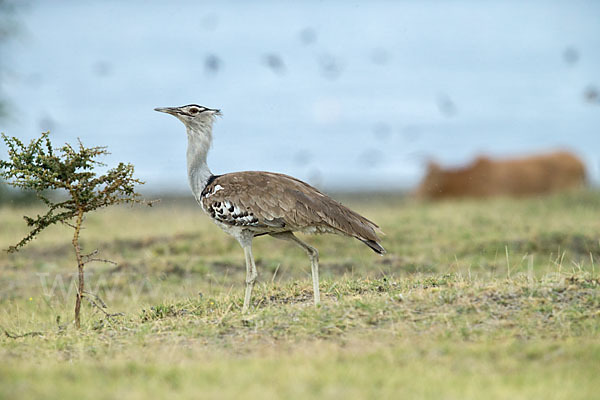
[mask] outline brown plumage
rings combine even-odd
[[[202,192],[201,202],[204,209],[216,220],[221,223],[234,226],[244,226],[253,230],[258,234],[267,234],[288,231],[299,231],[307,233],[335,233],[350,236],[362,241],[379,254],[386,252],[379,244],[380,239],[376,234],[381,231],[377,225],[324,194],[306,183],[292,177],[282,174],[258,171],[246,171],[231,173],[214,177]]]

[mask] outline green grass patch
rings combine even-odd
[[[168,201],[151,210],[123,207],[98,213],[87,221],[85,252],[99,248],[101,257],[114,260],[118,264],[90,264],[86,276],[88,288],[106,303],[106,308],[86,302],[80,332],[72,326],[74,298],[74,263],[68,244],[70,231],[56,226],[18,254],[0,254],[0,398],[149,398],[173,396],[179,398],[391,398],[552,398],[585,399],[597,396],[597,378],[600,370],[600,273],[597,261],[600,256],[600,195],[591,191],[537,199],[499,199],[487,202],[467,201],[419,204],[395,198],[348,200],[351,206],[382,225],[388,255],[379,258],[358,241],[333,236],[307,237],[308,241],[320,250],[322,306],[313,307],[310,266],[305,254],[292,245],[269,238],[256,239],[255,251],[260,277],[254,293],[252,313],[240,314],[245,272],[241,247],[211,224],[194,204]],[[5,247],[27,229],[19,216],[36,210],[0,207],[0,245]]]

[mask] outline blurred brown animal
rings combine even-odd
[[[416,196],[422,198],[473,197],[512,196],[524,196],[550,193],[580,187],[585,184],[585,168],[583,162],[576,156],[568,152],[561,151],[552,153],[515,159],[499,160],[493,160],[487,157],[479,157],[470,165],[464,168],[448,169],[443,169],[437,164],[430,161],[427,173],[423,181],[416,191]]]

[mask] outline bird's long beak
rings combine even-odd
[[[177,114],[178,109],[174,107],[159,107],[154,109],[156,111],[165,113],[173,115]]]

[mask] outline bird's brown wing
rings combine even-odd
[[[279,230],[327,232],[343,233],[361,240],[378,252],[383,252],[383,248],[378,245],[379,239],[376,232],[381,232],[377,225],[322,193],[313,187],[297,179],[283,174],[255,171],[247,171],[227,174],[216,177],[204,189],[201,200],[204,208],[213,218],[231,225],[253,227],[267,231],[271,228],[275,231]]]

